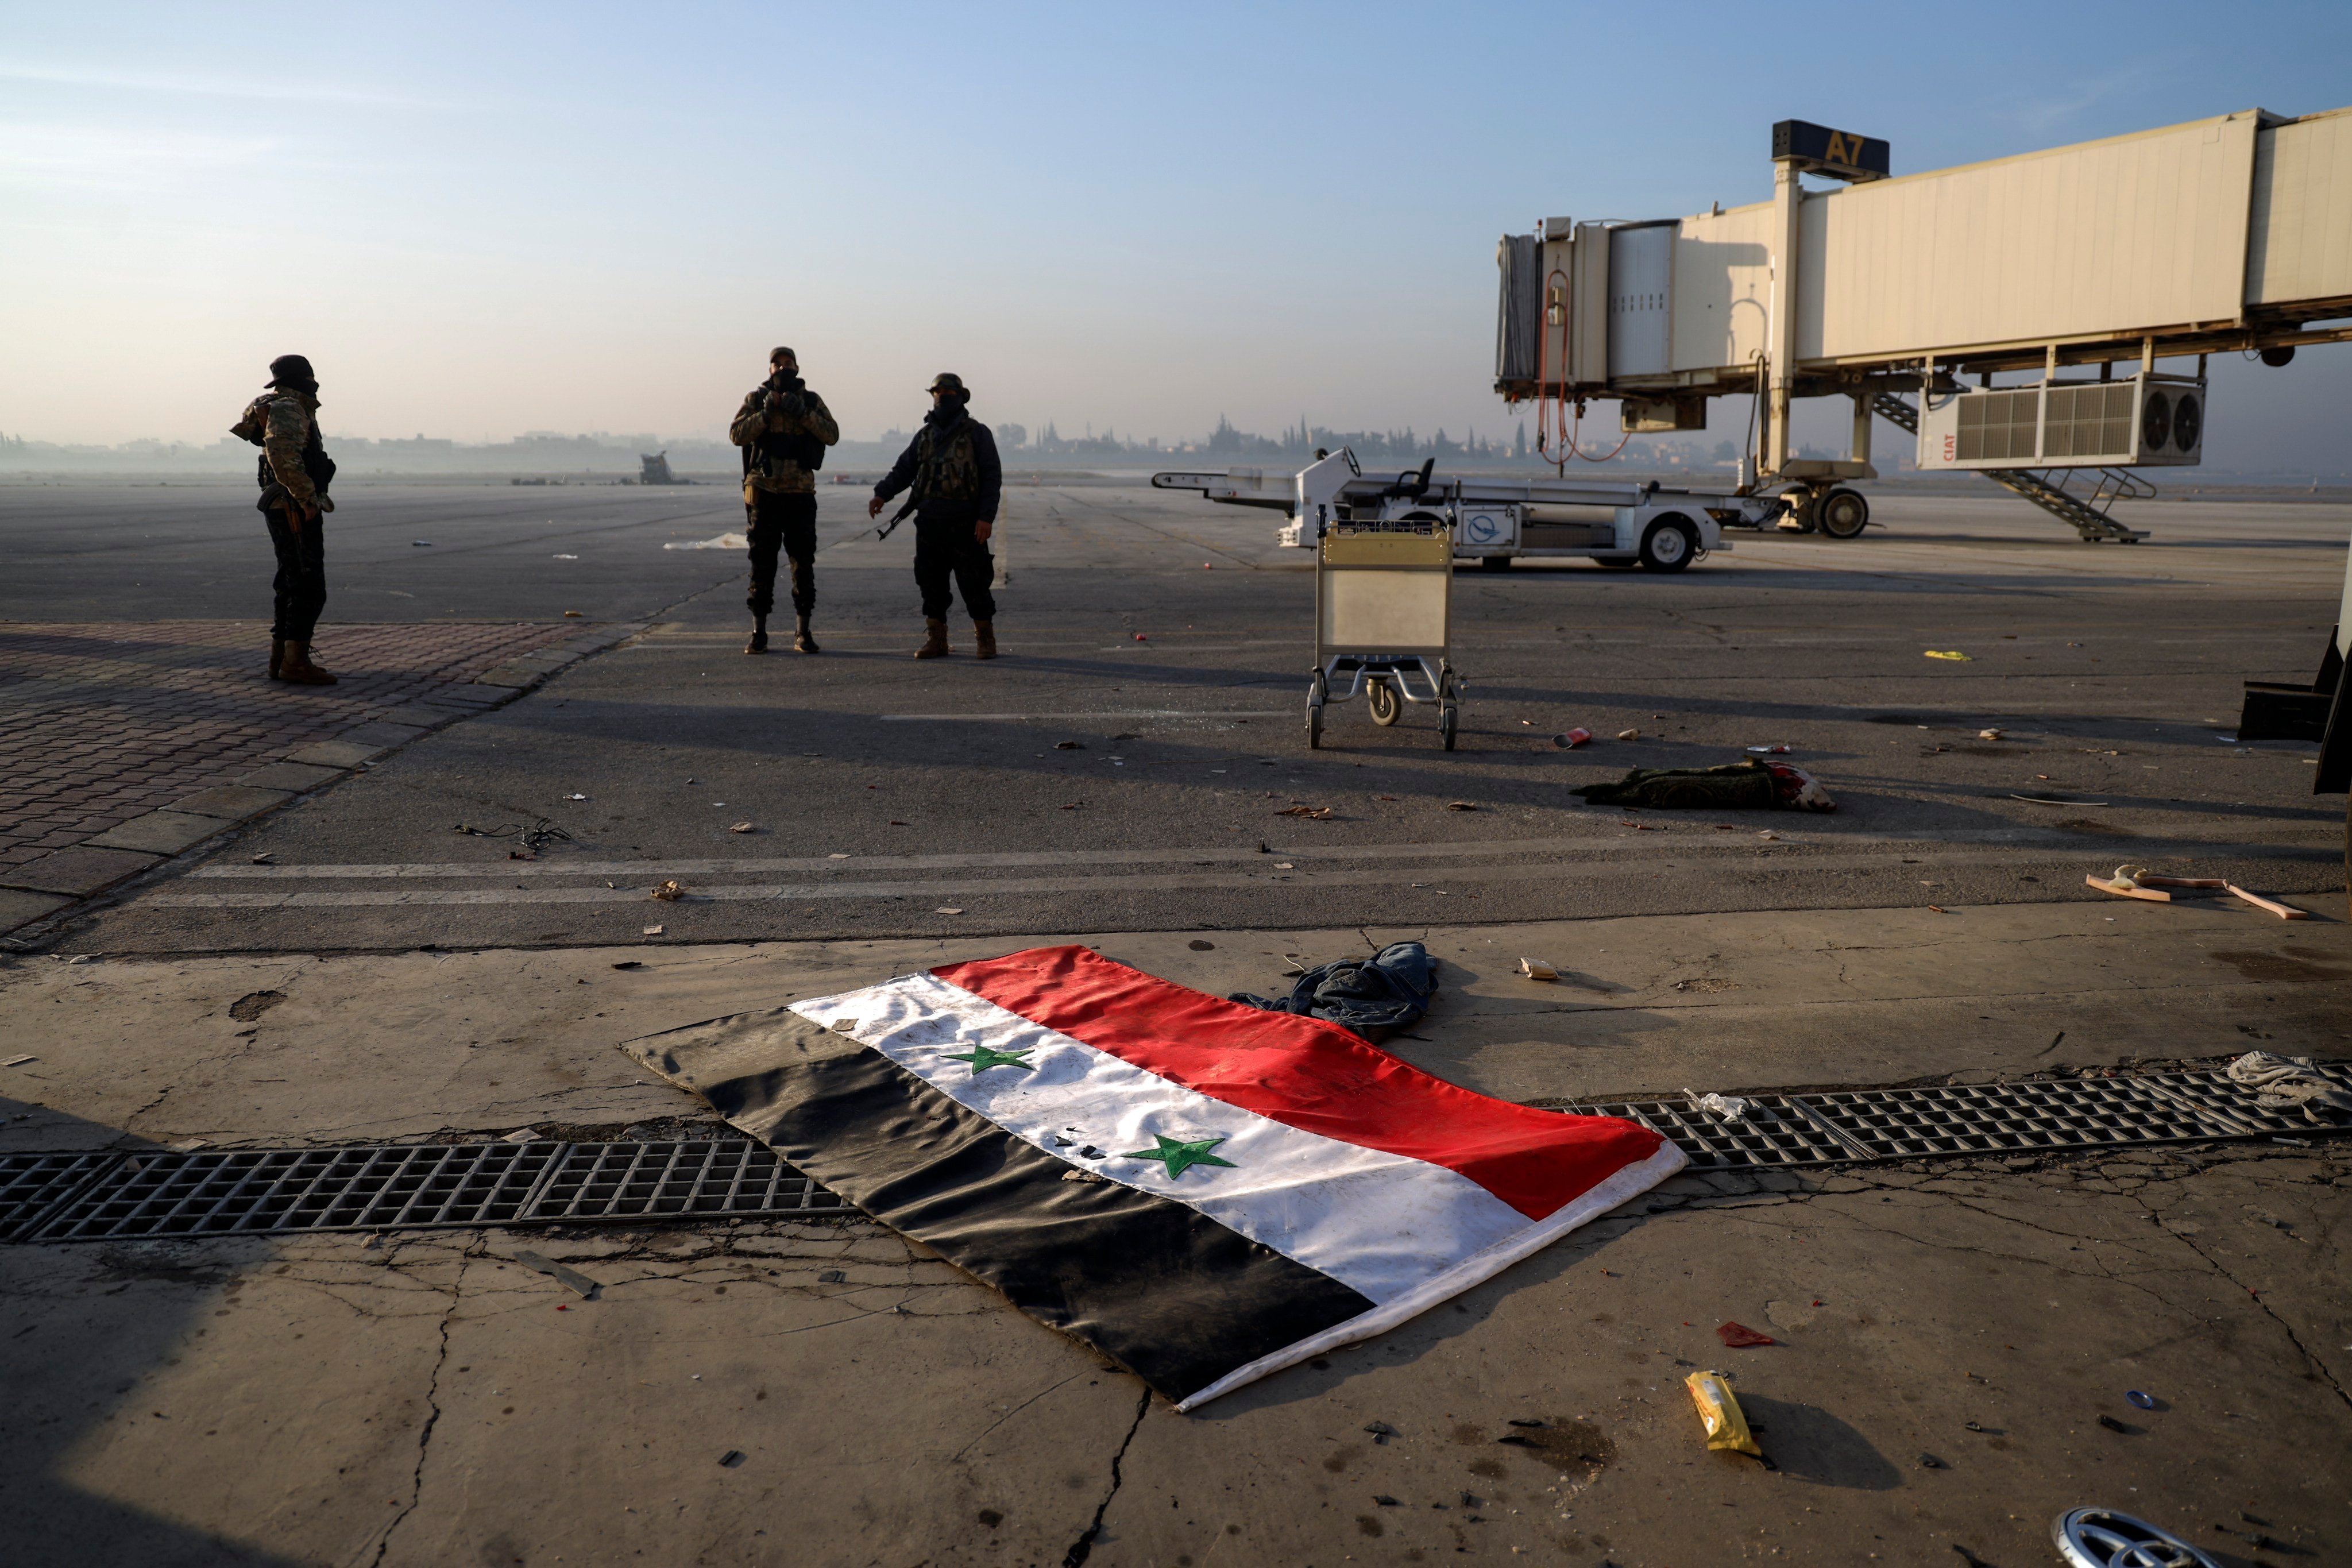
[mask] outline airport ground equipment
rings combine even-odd
[[[1330,526],[1439,522],[1449,530],[1454,559],[1476,559],[1486,570],[1506,570],[1514,557],[1588,557],[1612,567],[1678,572],[1710,552],[1729,548],[1723,528],[1761,529],[1784,516],[1788,508],[1779,497],[1665,489],[1654,483],[1548,477],[1529,479],[1470,474],[1439,475],[1432,459],[1418,469],[1390,477],[1364,475],[1350,452],[1344,449],[1292,476],[1253,469],[1155,474],[1154,488],[1195,490],[1225,504],[1280,510],[1301,522],[1300,543],[1318,542]]]
[[[1435,703],[1444,749],[1454,750],[1463,683],[1449,660],[1453,551],[1452,526],[1432,510],[1404,516],[1330,521],[1317,530],[1315,663],[1307,697],[1307,725],[1309,748],[1321,746],[1325,706],[1363,694],[1375,724],[1394,725],[1406,703]]]
[[[2084,540],[2136,540],[2107,514],[2116,500],[2153,493],[2133,470],[2200,461],[2208,355],[2237,352],[2284,367],[2301,348],[2352,339],[2352,109],[2291,118],[2252,110],[2140,132],[1922,174],[1894,177],[1886,142],[1790,120],[1773,128],[1773,199],[1684,217],[1621,223],[1546,218],[1533,233],[1503,237],[1495,387],[1510,402],[1535,402],[1540,453],[1557,466],[1596,456],[1580,421],[1589,402],[1618,400],[1622,432],[1705,430],[1710,399],[1728,396],[1748,438],[1738,489],[1783,488],[1792,525],[1850,539],[1868,519],[1851,480],[1874,479],[1870,427],[1874,410],[1913,433],[1919,468],[1979,471],[2070,523]],[[1789,413],[1797,398],[1851,398],[1853,440],[1846,458],[1802,458],[1792,450]],[[1808,191],[1806,174],[1842,184]]]

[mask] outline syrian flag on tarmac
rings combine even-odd
[[[1685,1162],[1675,1145],[1633,1122],[1517,1107],[1444,1083],[1325,1021],[1257,1010],[1177,986],[1072,945],[960,964],[652,1037],[627,1047],[824,1185],[997,1289],[1032,1317],[1091,1343],[1186,1409],[1324,1351],[1381,1332],[1473,1286],[1675,1173]]]

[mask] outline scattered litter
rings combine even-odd
[[[1734,1321],[1726,1321],[1718,1326],[1717,1332],[1720,1341],[1728,1348],[1753,1348],[1774,1345],[1779,1342],[1775,1339]]]
[[[1577,726],[1553,737],[1553,744],[1559,749],[1572,749],[1589,742],[1592,737],[1591,731]]]
[[[10,1058],[4,1062],[0,1062],[0,1067],[16,1067],[38,1059],[35,1054],[24,1054]]]
[[[563,612],[564,618],[583,618],[583,612],[577,610],[567,610]]]
[[[1388,1439],[1401,1435],[1397,1430],[1384,1422],[1374,1420],[1365,1425],[1361,1430],[1373,1436],[1376,1443],[1383,1446]]]
[[[2126,1399],[2137,1407],[2147,1410],[2155,1410],[2158,1403],[2154,1396],[2145,1392],[2137,1390],[2127,1390],[2126,1395]]]
[[[1333,807],[1313,807],[1302,805],[1277,810],[1275,815],[1326,821],[1333,816]]]
[[[421,540],[412,541],[412,547],[431,547],[431,542]]]
[[[1941,906],[1930,904],[1925,907],[1930,911],[1947,915],[1950,911]]]
[[[1399,1500],[1391,1496],[1384,1494],[1374,1494],[1372,1500],[1377,1506],[1387,1507],[1398,1507],[1402,1506]]]
[[[1700,1096],[1686,1088],[1684,1092],[1696,1107],[1721,1120],[1737,1121],[1743,1120],[1749,1103],[1746,1099],[1724,1096],[1714,1091]]]
[[[1923,1451],[1918,1457],[1919,1468],[1930,1469],[1940,1469],[1948,1468],[1946,1462],[1933,1454]]]
[[[641,961],[631,960],[616,962],[611,964],[612,968],[617,970],[634,970],[645,967]]]
[[[1456,811],[1475,811],[1481,809],[1475,804],[1470,802],[1459,800],[1454,800],[1447,803],[1446,809]]]
[[[2252,893],[2231,883],[2225,883],[2225,890],[2233,896],[2285,920],[2297,921],[2309,919],[2308,912]]]
[[[1144,642],[1148,640],[1146,635],[1139,632],[1132,635],[1132,640],[1139,643]]]
[[[177,1152],[192,1152],[208,1146],[211,1141],[202,1138],[191,1138],[173,1142],[168,1146]]]
[[[1620,731],[1616,738],[1621,742],[1635,742],[1641,740],[1641,731],[1637,728]]]
[[[744,1463],[747,1457],[742,1451],[730,1449],[721,1456],[718,1462],[720,1467],[731,1468],[739,1467]]]
[[[1778,834],[1770,830],[1762,830],[1758,836],[1761,841],[1781,842]]]
[[[520,1143],[530,1142],[538,1136],[538,1130],[534,1127],[525,1127],[509,1131],[501,1137],[500,1141],[510,1143]]]
[[[2352,1115],[2352,1095],[2317,1072],[2311,1058],[2287,1058],[2263,1051],[2252,1051],[2232,1061],[2227,1070],[2231,1081],[2257,1089],[2257,1105],[2265,1110],[2302,1109],[2308,1120],[2326,1124],[2321,1108]]]
[[[463,835],[498,839],[514,838],[526,857],[535,855],[549,844],[557,842],[572,843],[576,841],[569,832],[553,825],[551,819],[541,816],[528,829],[518,824],[505,824],[494,828],[484,828],[463,823],[453,825],[453,831]]]
[[[1326,1019],[1376,1043],[1391,1032],[1412,1027],[1421,1020],[1438,987],[1437,963],[1418,941],[1390,944],[1368,960],[1341,960],[1301,972],[1289,995],[1274,999],[1244,993],[1232,993],[1228,999],[1262,1009]]]
[[[265,865],[270,863],[273,856],[268,851],[252,856],[250,863],[257,865]]]
[[[958,907],[940,906],[934,909],[934,913],[943,915],[961,915],[965,910]]]
[[[644,926],[642,934],[647,936],[658,936],[664,934],[665,927],[660,924]]]
[[[662,547],[665,551],[737,550],[749,550],[748,537],[742,533],[723,533],[706,540],[688,542],[666,542]]]
[[[1790,749],[1786,744],[1754,745],[1743,748],[1748,755],[1782,755],[1789,754]]]
[[[1109,1184],[1108,1179],[1094,1173],[1074,1168],[1064,1173],[1060,1179],[1066,1183],[1073,1183]]]
[[[2096,1417],[2098,1425],[2107,1429],[2123,1434],[2130,1434],[2134,1429],[2110,1415],[2102,1414]]]
[[[590,797],[581,793],[573,793],[562,796],[566,800],[575,802],[586,802]]]
[[[1203,939],[1193,939],[1188,942],[1188,948],[1192,951],[1205,952],[1213,950],[1215,945],[1213,942]]]
[[[651,890],[649,895],[652,900],[664,902],[677,901],[682,898],[687,890],[684,884],[674,879],[665,880]]]
[[[600,1284],[567,1266],[554,1262],[533,1251],[518,1251],[511,1256],[513,1261],[536,1272],[551,1277],[561,1284],[583,1299],[593,1300]]]
[[[730,833],[742,834],[750,834],[757,831],[755,825],[748,820],[732,825],[730,829]]]
[[[1707,1371],[1690,1373],[1685,1380],[1701,1419],[1709,1450],[1744,1453],[1760,1459],[1765,1456],[1752,1435],[1727,1376],[1720,1372]]]
[[[1813,775],[1790,763],[1748,757],[1739,762],[1709,768],[1670,769],[1635,768],[1618,782],[1582,785],[1569,791],[1591,804],[1661,808],[1728,809],[1780,808],[1827,812],[1835,810],[1835,803]]]
[[[559,553],[554,554],[551,558],[559,560],[575,561],[581,558],[575,553]]]
[[[839,1284],[845,1281],[845,1272],[840,1269],[827,1269],[820,1272],[817,1278],[819,1283]]]
[[[1978,732],[1978,739],[1989,741],[2000,741],[2005,738],[2005,731],[1999,728],[1985,728]]]
[[[846,853],[833,853],[826,856],[829,860],[845,860],[853,857]]]
[[[1559,978],[1559,969],[1549,963],[1523,957],[1519,961],[1519,971],[1528,979],[1543,982],[1556,982]]]
[[[1971,661],[1972,657],[1958,650],[1926,650],[1925,657],[1935,659],[1963,662]]]
[[[1295,869],[1295,864],[1290,862],[1277,862],[1273,868],[1280,870],[1288,870]]]
[[[1083,743],[1076,741],[1062,741],[1055,743],[1055,749],[1065,750],[1077,750],[1086,749]]]

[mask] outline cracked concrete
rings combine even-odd
[[[0,1248],[0,1364],[16,1417],[0,1429],[0,1499],[25,1561],[374,1565],[501,1563],[1289,1565],[1530,1555],[1597,1566],[1735,1561],[2024,1565],[2046,1561],[2050,1517],[2096,1500],[2185,1529],[2231,1568],[2352,1554],[2341,1458],[2352,1437],[2352,1291],[2342,1230],[2352,1146],[2321,1140],[1906,1163],[1823,1172],[1688,1173],[1423,1319],[1180,1417],[1087,1349],[1041,1328],[924,1249],[865,1221],[241,1238]],[[1520,1099],[2011,1074],[2245,1048],[2342,1055],[2352,936],[2331,921],[2267,926],[2227,910],[2066,907],[1685,917],[1430,930],[1448,989],[1401,1052],[1458,1081]],[[557,1128],[566,1136],[677,1135],[708,1115],[611,1048],[645,1032],[999,949],[1002,941],[916,942],[9,963],[0,997],[26,1064],[8,1070],[0,1151],[180,1141],[272,1144]],[[1204,990],[1264,987],[1285,962],[1354,952],[1364,932],[1319,931],[1075,937]],[[1695,1366],[1731,1371],[1776,1468],[1706,1451],[1679,1379]],[[532,1248],[600,1283],[591,1300],[511,1260]],[[1539,987],[1508,973],[1522,953],[1563,963],[1570,983]],[[1714,1330],[1733,1321],[1782,1342],[1727,1351]],[[240,1020],[229,1009],[261,989],[286,999]]]

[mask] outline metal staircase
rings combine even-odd
[[[2095,469],[1988,470],[1983,475],[2073,526],[2084,542],[2135,542],[2148,536],[2145,531],[2129,530],[2107,515],[2117,500],[2152,499],[2158,492],[2154,485],[2127,469],[2104,468]],[[1900,395],[1882,392],[1872,398],[1873,412],[1916,436],[1918,428],[1917,411]],[[2088,495],[2073,493],[2067,487],[2074,476],[2095,472],[2097,479]],[[2053,484],[2048,476],[2054,473],[2060,476]]]

